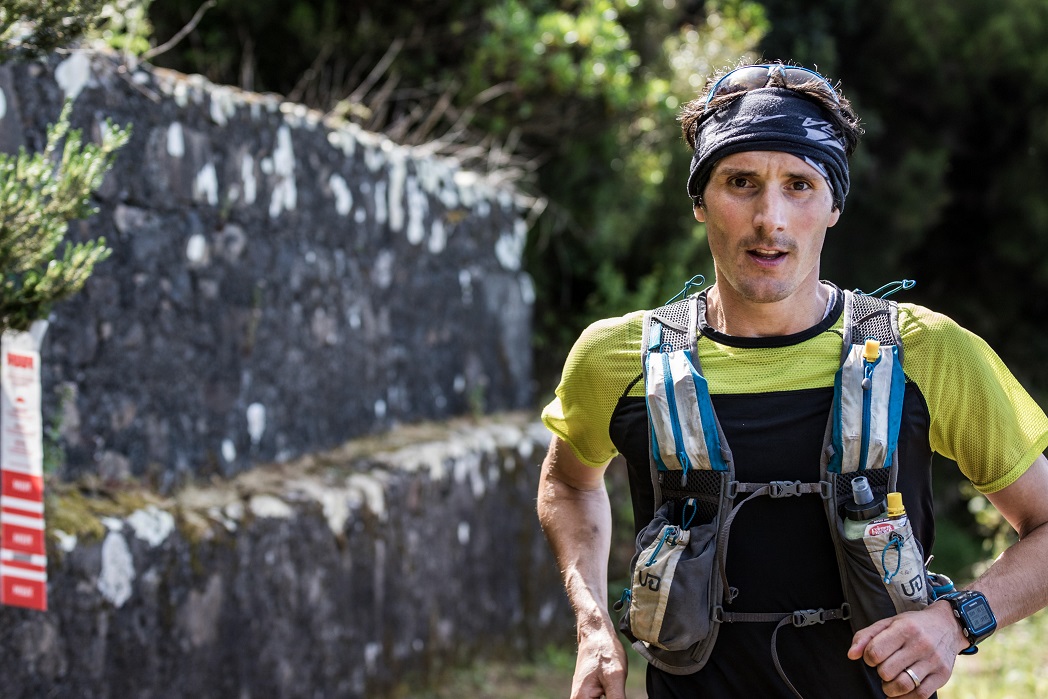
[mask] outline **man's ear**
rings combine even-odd
[[[695,220],[701,223],[705,223],[706,219],[705,211],[703,207],[699,205],[694,205],[693,209]]]
[[[841,214],[841,210],[835,206],[831,212],[829,220],[827,224],[827,228],[831,228],[836,224],[839,219]]]

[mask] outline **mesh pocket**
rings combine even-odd
[[[716,562],[715,551],[716,525],[712,523],[686,528],[670,523],[667,517],[670,507],[666,506],[637,537],[637,552],[632,563],[632,582],[629,591],[630,604],[621,621],[621,628],[631,638],[668,651],[683,651],[708,638],[711,628],[710,588]]]

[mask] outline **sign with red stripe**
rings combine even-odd
[[[29,332],[6,331],[0,339],[0,603],[41,610],[47,609],[47,580],[45,527],[43,497],[43,458],[39,345],[47,325],[38,321]]]

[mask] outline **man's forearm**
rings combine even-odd
[[[540,522],[561,571],[566,591],[575,612],[580,631],[585,627],[610,619],[607,614],[607,561],[610,548],[611,522],[610,506],[606,490],[602,486],[592,489],[581,490],[564,482],[544,467],[538,500],[538,511]]]
[[[1027,617],[1048,605],[1048,504],[1048,462],[1042,454],[1034,462],[1024,475],[1008,488],[987,496],[990,501],[1009,522],[1019,535],[1019,541],[1008,548],[971,587],[983,593],[987,597],[1001,628]]]

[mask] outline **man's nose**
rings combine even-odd
[[[787,224],[787,204],[782,193],[776,189],[766,187],[761,194],[757,203],[757,208],[754,214],[754,225],[756,229],[767,233],[786,230]]]

